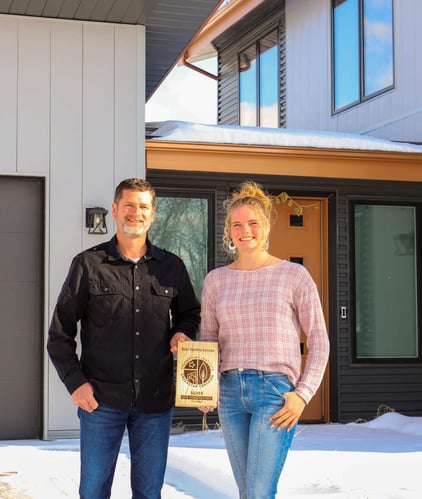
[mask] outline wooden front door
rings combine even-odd
[[[291,200],[280,204],[276,205],[277,217],[271,230],[270,245],[270,252],[280,258],[303,264],[310,273],[317,285],[323,306],[325,318],[328,325],[328,300],[327,239],[327,212],[328,200],[324,198],[314,198],[302,197]],[[306,408],[300,422],[328,422],[329,418],[328,410],[329,406],[328,373],[327,370],[320,388]],[[305,362],[307,353],[306,346],[306,337],[302,331],[301,339],[302,351],[302,366]],[[296,211],[302,207],[303,211],[299,216]]]

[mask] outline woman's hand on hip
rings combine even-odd
[[[298,421],[306,405],[306,403],[297,393],[293,392],[287,392],[283,394],[285,399],[285,403],[283,407],[269,418],[270,422],[272,428],[286,428],[288,432],[293,428]]]

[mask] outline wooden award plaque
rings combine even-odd
[[[217,407],[218,399],[218,342],[185,341],[178,343],[176,379],[176,400],[175,405],[178,407]]]

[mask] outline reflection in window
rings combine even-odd
[[[256,47],[254,45],[239,55],[240,84],[240,125],[249,126],[256,126],[257,92],[257,88],[256,67],[257,63],[256,58]]]
[[[208,271],[208,230],[209,202],[208,198],[175,197],[158,195],[156,200],[157,210],[154,222],[149,231],[149,236],[152,243],[176,254],[184,261],[188,271],[198,299],[200,299],[204,277]]]
[[[333,0],[333,55],[334,89],[334,109],[338,110],[366,99],[393,86],[393,13],[392,0]]]
[[[354,208],[355,266],[356,336],[356,359],[413,359],[419,357],[418,330],[416,225],[416,208],[412,206],[391,206],[356,204]]]
[[[278,65],[278,31],[274,30],[255,44],[239,54],[239,89],[240,99],[240,125],[246,126],[279,127],[279,122],[278,110],[279,104],[279,97],[278,90],[279,84]]]

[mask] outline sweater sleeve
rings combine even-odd
[[[309,274],[305,272],[302,281],[297,289],[296,299],[296,303],[298,319],[302,329],[306,336],[306,343],[308,351],[304,368],[295,390],[308,404],[320,385],[327,365],[329,354],[329,341],[324,317],[319,295],[316,285]]]
[[[200,337],[202,341],[218,341],[218,334],[219,326],[216,313],[216,291],[215,280],[211,272],[206,277],[204,281],[201,299],[201,316]]]

